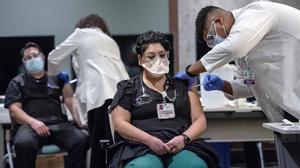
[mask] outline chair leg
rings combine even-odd
[[[8,158],[10,158],[9,154],[5,154],[3,157],[2,162],[2,168],[13,168],[14,167],[13,163],[9,161],[10,159]],[[7,167],[8,166],[10,167]]]
[[[5,136],[5,141],[7,153],[3,158],[3,161],[4,165],[3,163],[4,168],[6,167],[6,163],[8,163],[10,167],[10,168],[14,168],[13,157],[14,155],[12,151],[11,145],[10,141],[11,143],[11,134],[10,129],[5,129],[5,133],[4,138]]]
[[[264,159],[262,147],[262,142],[257,142],[257,146],[259,153],[261,165],[261,168],[265,168],[264,163]]]
[[[8,163],[8,154],[6,154],[3,156],[2,163],[2,168],[6,168],[6,164]]]
[[[8,143],[10,142],[6,143],[7,154],[6,154],[8,158],[8,162],[10,166],[10,168],[14,168],[13,158],[13,154],[11,150],[10,143]]]

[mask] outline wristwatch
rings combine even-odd
[[[198,75],[196,74],[192,74],[188,72],[188,68],[189,69],[191,65],[192,64],[188,65],[185,69],[186,74],[191,77],[196,77]]]
[[[181,134],[184,138],[184,140],[185,144],[189,144],[191,141],[190,137],[189,137],[185,134]]]

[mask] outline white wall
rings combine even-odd
[[[110,29],[113,34],[135,34],[144,32],[148,30],[153,29],[164,32],[169,32],[168,15],[168,0],[86,0],[0,0],[0,36],[14,36],[47,35],[55,35],[55,42],[57,44],[64,40],[72,31],[77,21],[82,17],[91,13],[97,13],[105,19]]]
[[[96,13],[103,17],[106,21],[112,34],[139,34],[151,29],[163,32],[169,32],[168,0],[87,0],[0,0],[0,36],[28,36],[51,35],[55,35],[55,45],[57,45],[65,39],[74,30],[74,26],[80,18],[92,13]],[[63,70],[70,72],[70,60],[65,60]]]

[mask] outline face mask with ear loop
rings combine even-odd
[[[29,74],[39,73],[43,71],[44,69],[44,61],[41,56],[38,56],[38,57],[30,59],[31,60],[24,61],[25,66],[26,70]]]
[[[148,62],[141,64],[143,68],[144,67],[153,77],[160,77],[169,72],[169,63],[170,63],[168,59],[169,58],[156,58],[158,59],[148,61]]]
[[[218,44],[224,41],[226,39],[217,34],[216,26],[213,20],[211,26],[207,35],[207,46],[210,48],[212,48]],[[223,30],[226,37],[227,37],[227,35],[226,30],[224,24],[223,26]]]

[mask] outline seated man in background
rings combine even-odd
[[[80,129],[70,124],[67,120],[66,116],[62,113],[60,95],[63,95],[64,102],[74,117],[75,121],[77,121],[76,108],[73,108],[73,91],[71,87],[68,83],[68,76],[65,74],[61,74],[56,77],[49,77],[44,70],[44,63],[45,57],[42,52],[40,47],[36,43],[28,42],[21,51],[22,60],[25,66],[26,72],[19,75],[12,79],[7,89],[4,103],[5,107],[9,109],[11,117],[16,123],[13,127],[13,144],[15,145],[16,159],[17,167],[28,168],[34,168],[38,150],[42,145],[49,144],[54,144],[64,149],[68,152],[66,167],[73,168],[80,168],[85,167],[85,160],[86,152],[89,147],[87,137]]]
[[[168,41],[164,35],[160,32],[148,31],[137,38],[136,51],[138,55],[138,64],[143,67],[143,72],[129,80],[125,80],[118,83],[118,90],[111,105],[113,123],[116,133],[115,139],[117,143],[112,152],[113,155],[109,167],[112,168],[161,168],[165,167],[174,168],[208,168],[218,167],[218,159],[210,146],[199,138],[206,128],[206,119],[201,107],[201,103],[197,94],[188,90],[188,82],[183,81],[171,78],[167,75],[169,71],[169,56],[170,46]]]

